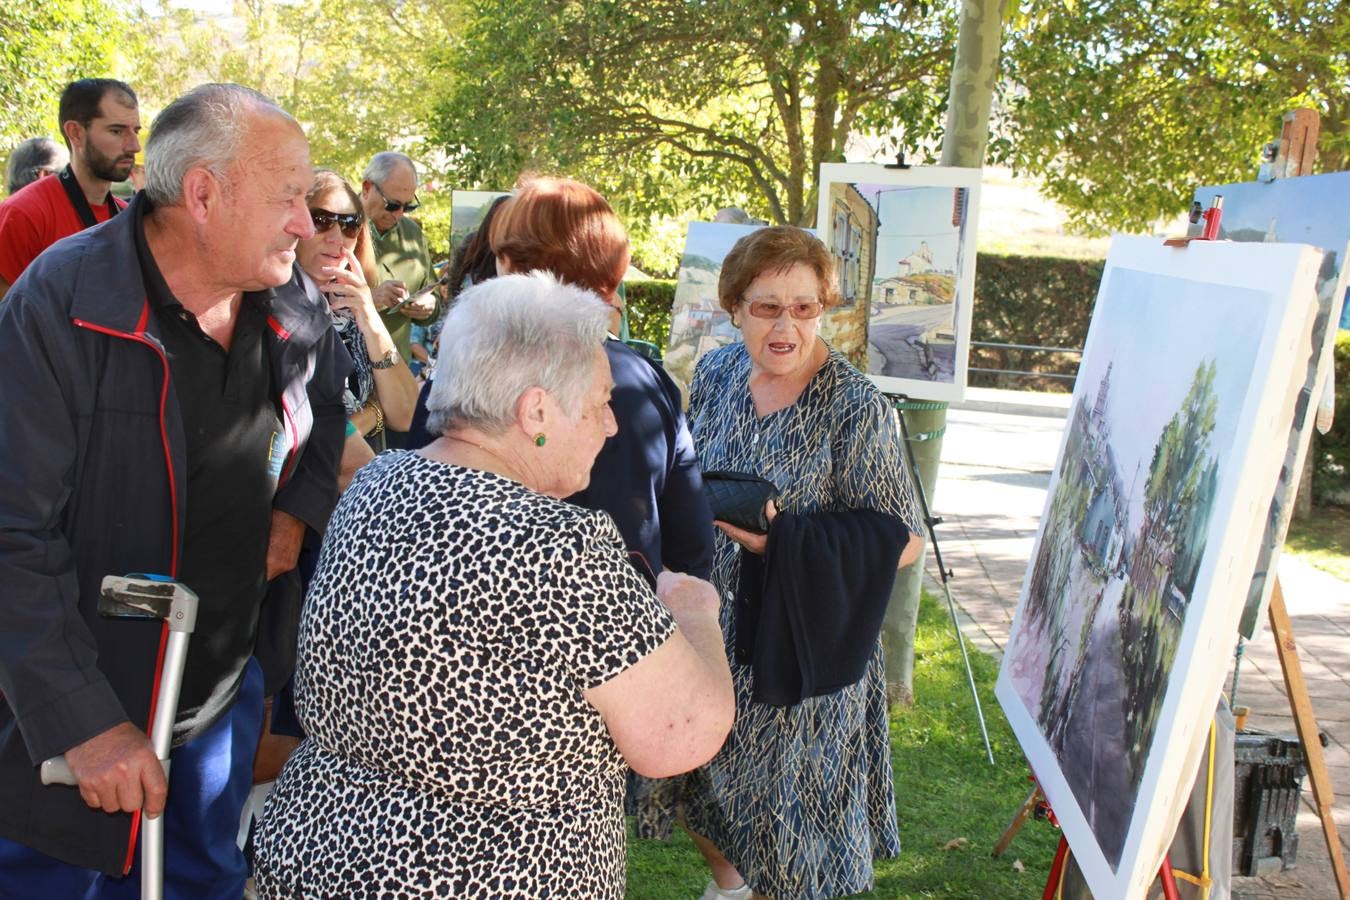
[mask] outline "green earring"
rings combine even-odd
[[[539,447],[545,446],[546,440],[545,434],[541,432],[535,435],[534,441],[535,445]]]

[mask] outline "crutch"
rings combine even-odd
[[[149,734],[153,749],[163,765],[167,781],[169,773],[169,755],[189,637],[194,629],[198,603],[198,596],[185,585],[163,576],[138,574],[124,576],[106,576],[102,581],[98,609],[100,615],[113,618],[164,619],[168,628],[168,636]],[[160,900],[163,895],[163,867],[164,855],[163,816],[152,819],[143,817],[141,824],[141,900]],[[43,784],[78,785],[63,755],[42,762],[40,776]]]

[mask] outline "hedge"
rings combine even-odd
[[[624,282],[624,290],[630,338],[654,343],[663,353],[668,343],[672,307],[675,292],[676,280],[654,280],[628,281]]]

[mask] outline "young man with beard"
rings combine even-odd
[[[70,153],[70,163],[57,178],[40,179],[0,203],[0,299],[37,256],[54,242],[113,217],[124,205],[110,194],[111,183],[126,180],[141,147],[138,135],[141,129],[137,97],[127,84],[111,79],[81,79],[66,86],[59,104],[60,125]]]

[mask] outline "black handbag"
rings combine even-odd
[[[778,498],[778,490],[772,482],[755,475],[731,471],[709,471],[703,473],[703,490],[715,519],[758,534],[768,533],[769,523],[765,511],[766,502]]]

